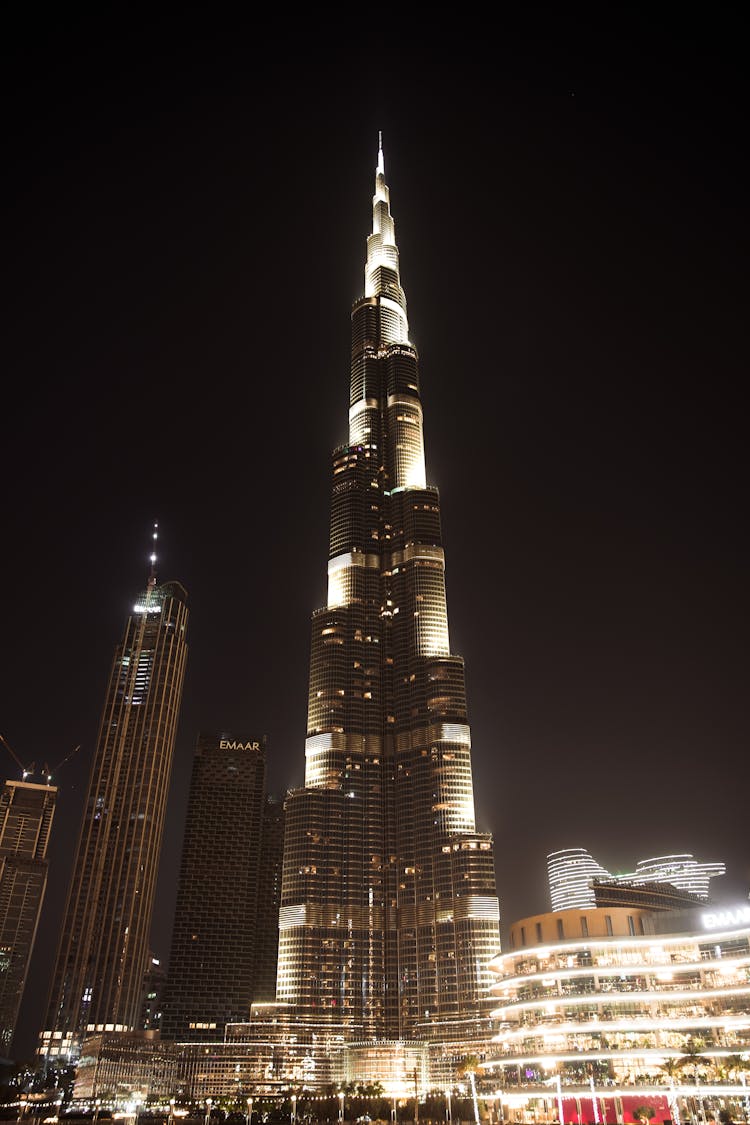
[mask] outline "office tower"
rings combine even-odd
[[[709,896],[709,881],[726,873],[726,865],[722,862],[699,863],[691,854],[684,853],[651,858],[638,861],[635,872],[623,874],[613,874],[607,871],[583,848],[571,848],[552,853],[547,856],[548,878],[552,911],[576,908],[593,907],[604,901],[609,889],[615,893],[614,883],[636,888],[656,884],[666,884],[678,891],[706,901]],[[605,901],[615,903],[611,893]]]
[[[34,944],[46,886],[48,869],[47,850],[53,819],[58,788],[53,785],[7,780],[0,794],[0,1055],[5,1056],[9,1054]]]
[[[260,928],[270,924],[276,933],[279,915],[257,910],[266,794],[266,738],[225,733],[199,733],[195,750],[187,810],[162,1023],[162,1038],[181,1042],[223,1040],[226,1022],[247,1020],[256,989]]]
[[[571,848],[557,851],[547,855],[547,864],[550,899],[552,911],[579,908],[594,907],[596,904],[592,881],[596,879],[610,880],[614,877],[595,860],[585,848]]]
[[[710,862],[700,863],[690,854],[682,853],[639,860],[633,874],[617,876],[620,881],[629,881],[638,885],[660,882],[668,883],[677,888],[704,900],[709,899],[709,884],[711,879],[726,874],[726,865],[722,862]]]
[[[313,614],[304,787],[287,794],[276,1000],[294,1013],[295,1026],[335,1024],[346,1042],[448,1037],[450,1025],[465,1027],[489,1011],[490,959],[499,950],[499,915],[491,835],[476,831],[463,659],[450,652],[439,494],[426,480],[417,351],[411,342],[381,143],[377,157],[372,232],[367,239],[364,296],[353,306],[348,445],[333,451],[327,605]]]
[[[131,1031],[140,1028],[144,981],[150,958],[149,940],[170,776],[186,664],[187,594],[177,581],[158,585],[153,566],[145,590],[138,596],[114,655],[89,780],[80,833],[62,926],[46,1015],[37,1054],[48,1062],[76,1060],[84,1035],[101,1031]]]

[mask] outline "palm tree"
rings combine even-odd
[[[673,1121],[680,1121],[678,1102],[675,1089],[675,1080],[680,1074],[681,1068],[679,1059],[674,1057],[668,1057],[660,1064],[660,1068],[668,1076],[670,1089],[669,1100]]]
[[[480,1125],[480,1121],[475,1079],[475,1073],[479,1066],[479,1060],[477,1056],[473,1054],[465,1056],[458,1070],[459,1076],[468,1076],[471,1088],[474,1111],[475,1125]]]
[[[676,1060],[677,1067],[681,1070],[690,1070],[692,1073],[693,1081],[697,1083],[699,1067],[705,1068],[713,1065],[713,1061],[700,1053],[701,1049],[705,1046],[703,1040],[690,1037],[687,1041],[685,1048],[685,1054]]]
[[[640,1105],[633,1108],[632,1113],[634,1117],[643,1123],[643,1125],[648,1125],[648,1123],[655,1115],[655,1111],[653,1107],[646,1105]]]
[[[709,1067],[714,1065],[712,1060],[699,1052],[704,1046],[703,1040],[689,1037],[685,1046],[685,1054],[677,1059],[677,1064],[681,1070],[691,1070],[693,1081],[697,1088],[699,1084],[699,1078],[698,1071],[699,1067]],[[705,1113],[702,1097],[698,1096],[696,1100],[699,1104],[703,1120],[705,1123]]]
[[[659,1064],[659,1068],[667,1075],[672,1083],[676,1077],[678,1077],[682,1068],[680,1064],[680,1060],[671,1055],[665,1059],[663,1063]]]
[[[734,1077],[750,1070],[750,1057],[739,1054],[733,1054],[726,1057],[724,1064],[723,1069],[729,1077]]]

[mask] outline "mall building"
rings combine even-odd
[[[729,908],[704,906],[672,911],[620,907],[561,910],[522,919],[511,926],[506,951],[493,960],[496,1034],[493,1056],[481,1066],[501,1119],[613,1124],[637,1120],[634,1110],[646,1106],[652,1121],[717,1122],[722,1108],[736,1121],[750,1118],[750,904]]]

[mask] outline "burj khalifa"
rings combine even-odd
[[[464,663],[450,648],[439,493],[427,482],[418,356],[411,340],[380,136],[364,276],[364,296],[353,305],[348,444],[332,452],[327,604],[313,613],[304,786],[288,794],[280,916],[277,1002],[294,1012],[296,1026],[337,1026],[346,1042],[459,1039],[487,1018],[491,1006],[489,960],[500,951],[499,914],[491,834],[476,830]]]

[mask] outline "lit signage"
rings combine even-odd
[[[219,749],[234,750],[260,750],[262,745],[257,741],[252,741],[244,742],[233,740],[232,741],[221,739],[219,745]]]
[[[746,924],[750,924],[750,905],[727,910],[707,912],[702,915],[703,924],[705,929],[729,928]]]

